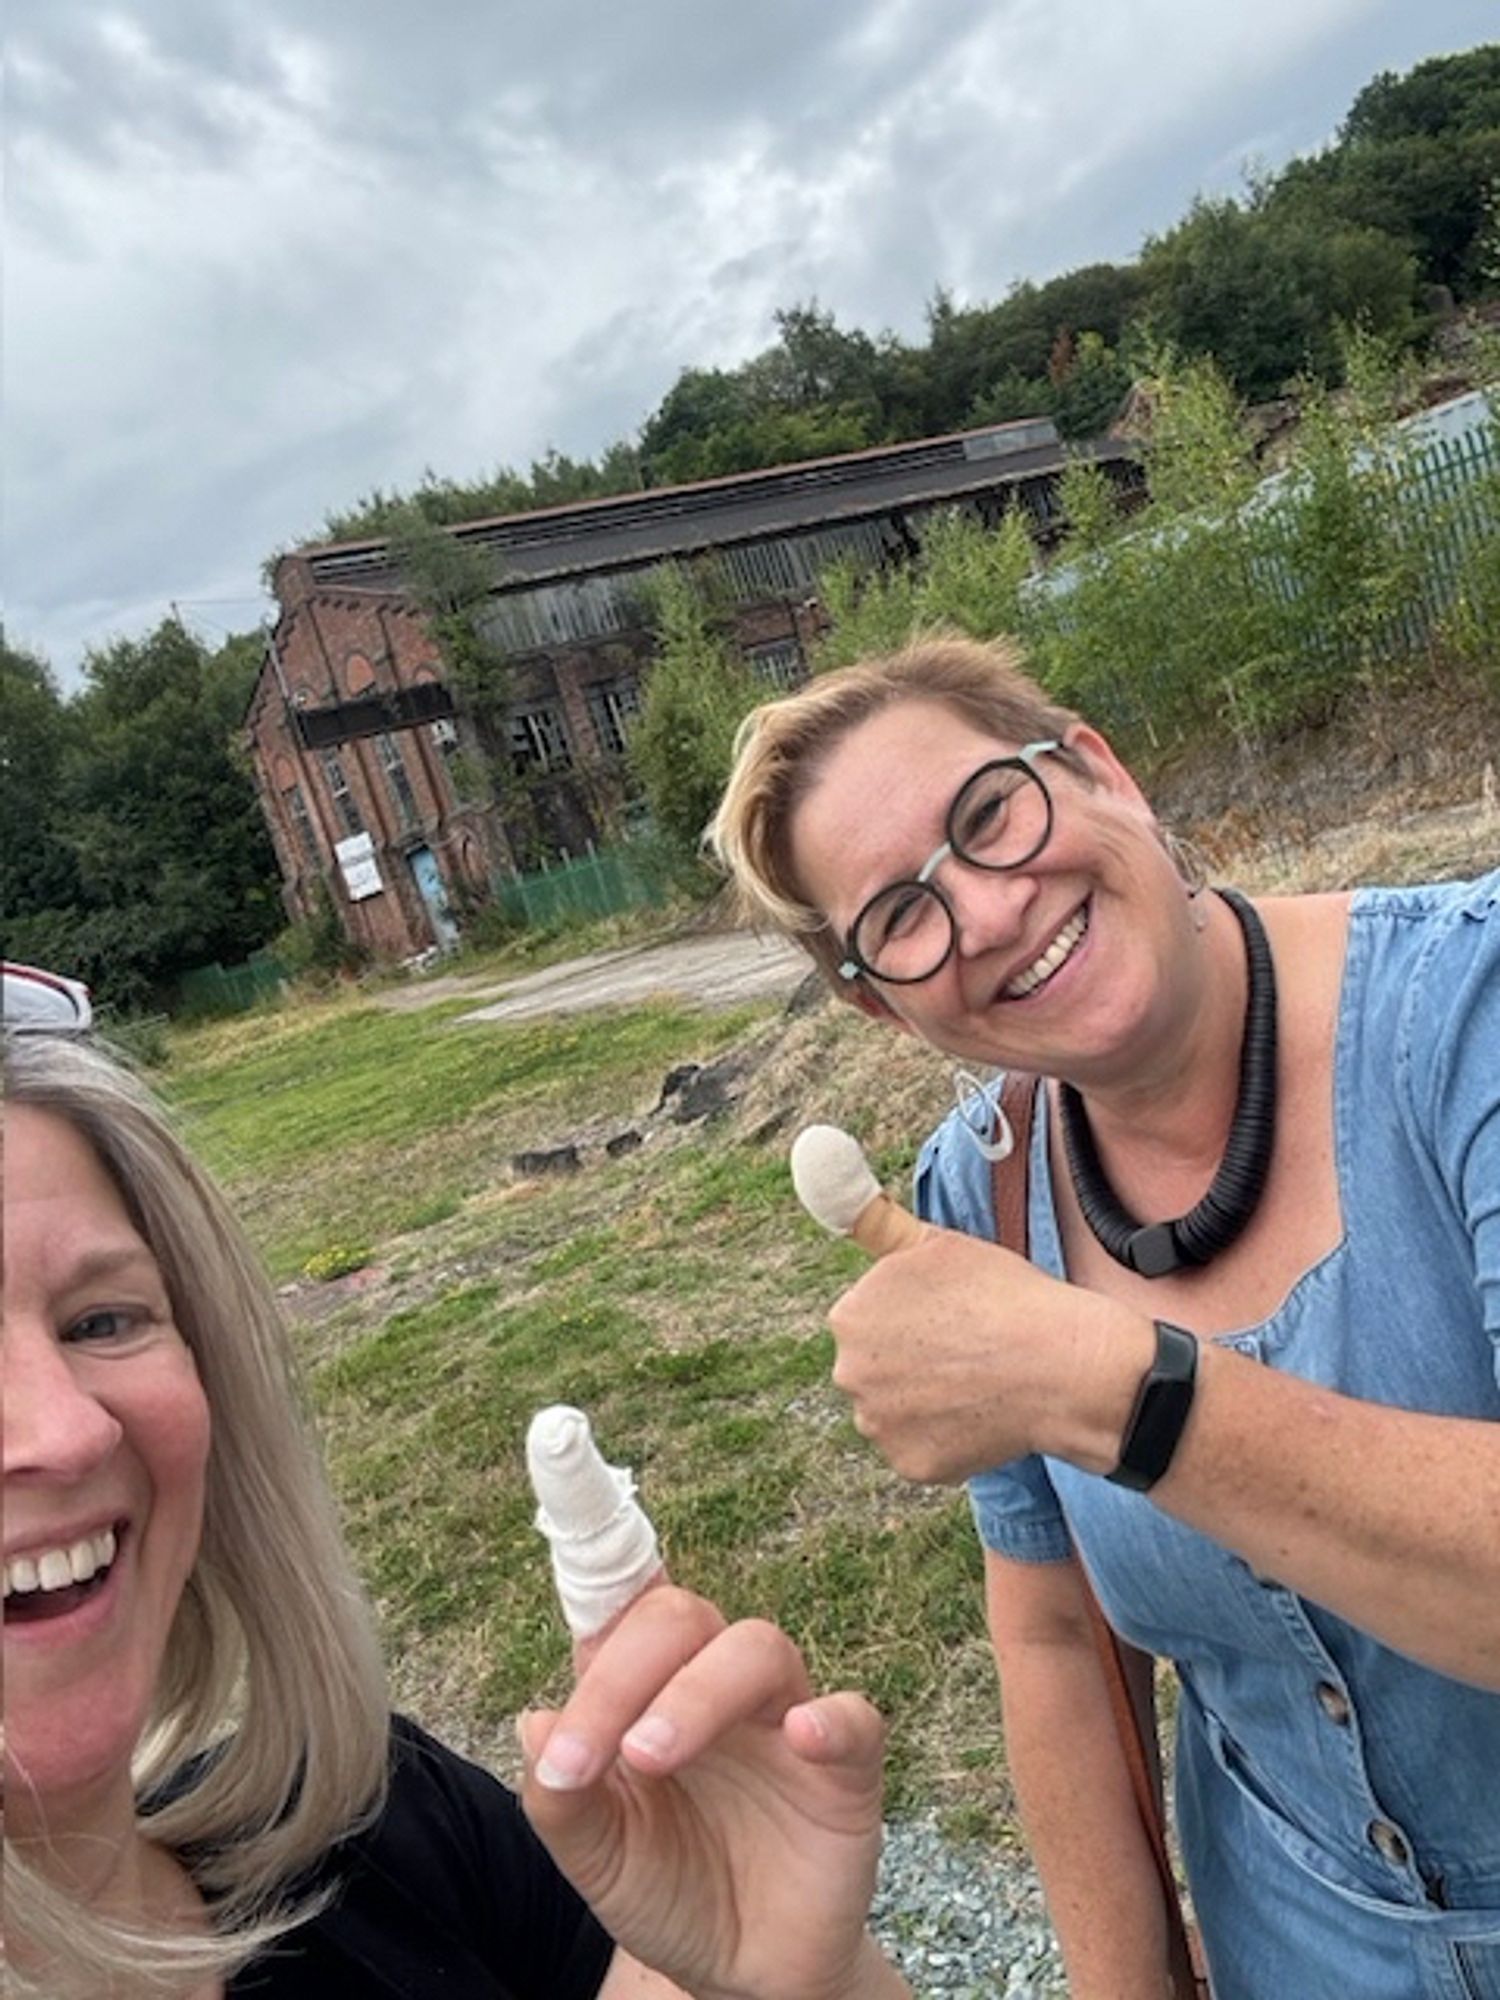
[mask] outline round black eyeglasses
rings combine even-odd
[[[869,899],[856,916],[845,940],[845,960],[837,967],[841,977],[850,981],[863,974],[887,984],[916,984],[937,974],[955,948],[958,924],[951,904],[932,876],[948,856],[985,872],[1011,872],[1032,860],[1047,845],[1053,826],[1053,800],[1034,760],[1059,749],[1057,740],[1028,743],[1015,755],[986,762],[967,779],[952,802],[945,821],[946,838],[912,878],[892,883]]]

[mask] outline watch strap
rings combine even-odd
[[[1162,1477],[1171,1463],[1192,1407],[1196,1384],[1198,1341],[1193,1334],[1168,1322],[1156,1320],[1156,1356],[1140,1384],[1122,1436],[1119,1461],[1107,1478],[1134,1491],[1147,1491]]]

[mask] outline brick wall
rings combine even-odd
[[[412,872],[411,855],[425,845],[433,853],[450,903],[484,887],[509,856],[490,812],[456,792],[453,762],[463,756],[476,768],[478,748],[468,722],[421,723],[346,739],[322,751],[303,744],[293,715],[440,679],[440,659],[425,620],[416,609],[382,593],[315,593],[304,561],[287,557],[278,567],[275,585],[284,609],[273,639],[276,658],[262,672],[247,720],[247,736],[261,800],[283,870],[283,896],[290,918],[312,914],[321,882],[333,895],[349,935],[380,960],[408,957],[435,942],[435,929]],[[383,887],[377,894],[351,900],[333,850],[355,823],[370,835]]]
[[[424,615],[392,592],[316,588],[306,559],[289,555],[277,565],[275,584],[282,611],[247,720],[246,733],[262,804],[283,873],[283,898],[291,919],[312,914],[322,883],[332,893],[348,934],[379,960],[406,959],[435,942],[434,927],[412,873],[411,855],[425,845],[435,858],[451,905],[485,889],[492,879],[608,837],[626,797],[626,774],[613,737],[650,665],[650,633],[641,631],[551,649],[513,661],[512,708],[548,707],[562,715],[570,762],[506,790],[507,746],[493,746],[502,775],[498,808],[458,796],[454,773],[482,768],[486,753],[469,718],[458,713],[445,724],[420,723],[376,735],[351,735],[326,752],[303,744],[294,719],[297,710],[318,711],[442,679],[439,654]],[[736,615],[736,639],[753,659],[759,648],[782,673],[804,666],[824,621],[812,599],[747,606]],[[356,821],[371,836],[381,892],[351,901],[333,849]],[[397,755],[405,786],[387,768]]]

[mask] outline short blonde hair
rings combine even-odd
[[[99,1048],[70,1035],[7,1036],[4,1058],[6,1097],[60,1116],[88,1142],[111,1177],[162,1271],[179,1330],[193,1355],[212,1415],[202,1545],[170,1633],[154,1715],[135,1765],[142,1831],[167,1848],[199,1852],[195,1879],[215,1900],[212,1943],[151,1936],[89,1916],[46,1880],[45,1855],[7,1853],[7,1914],[48,1994],[109,1992],[146,1974],[172,1989],[226,1969],[308,1912],[278,1908],[287,1883],[378,1807],[386,1768],[389,1704],[374,1622],[344,1546],[321,1461],[298,1396],[287,1334],[265,1273],[219,1190],[198,1166],[147,1089]],[[204,1760],[196,1783],[154,1808],[151,1795],[195,1756]]]
[[[706,837],[707,848],[732,878],[742,918],[756,927],[776,929],[801,945],[837,992],[849,991],[836,973],[845,951],[823,911],[806,899],[791,854],[791,825],[796,809],[812,789],[835,746],[858,724],[898,702],[920,700],[939,703],[996,738],[1018,745],[1050,737],[1061,742],[1079,718],[1051,700],[1021,668],[1019,649],[1007,639],[984,644],[958,635],[940,634],[912,642],[903,649],[815,677],[806,687],[754,709],[737,732],[732,774]]]

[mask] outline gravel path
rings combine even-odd
[[[632,1005],[661,996],[710,1008],[726,1008],[762,998],[788,998],[809,974],[810,964],[801,950],[786,941],[735,930],[715,930],[587,955],[499,981],[489,975],[441,974],[375,990],[374,1003],[390,1011],[409,1012],[461,997],[474,1002],[460,1022],[516,1020],[563,1014],[606,1005]]]
[[[1067,1987],[1035,1874],[1027,1862],[976,1843],[956,1844],[945,1839],[931,1816],[888,1825],[874,1912],[874,1931],[908,1979],[918,2000],[1066,2000]]]

